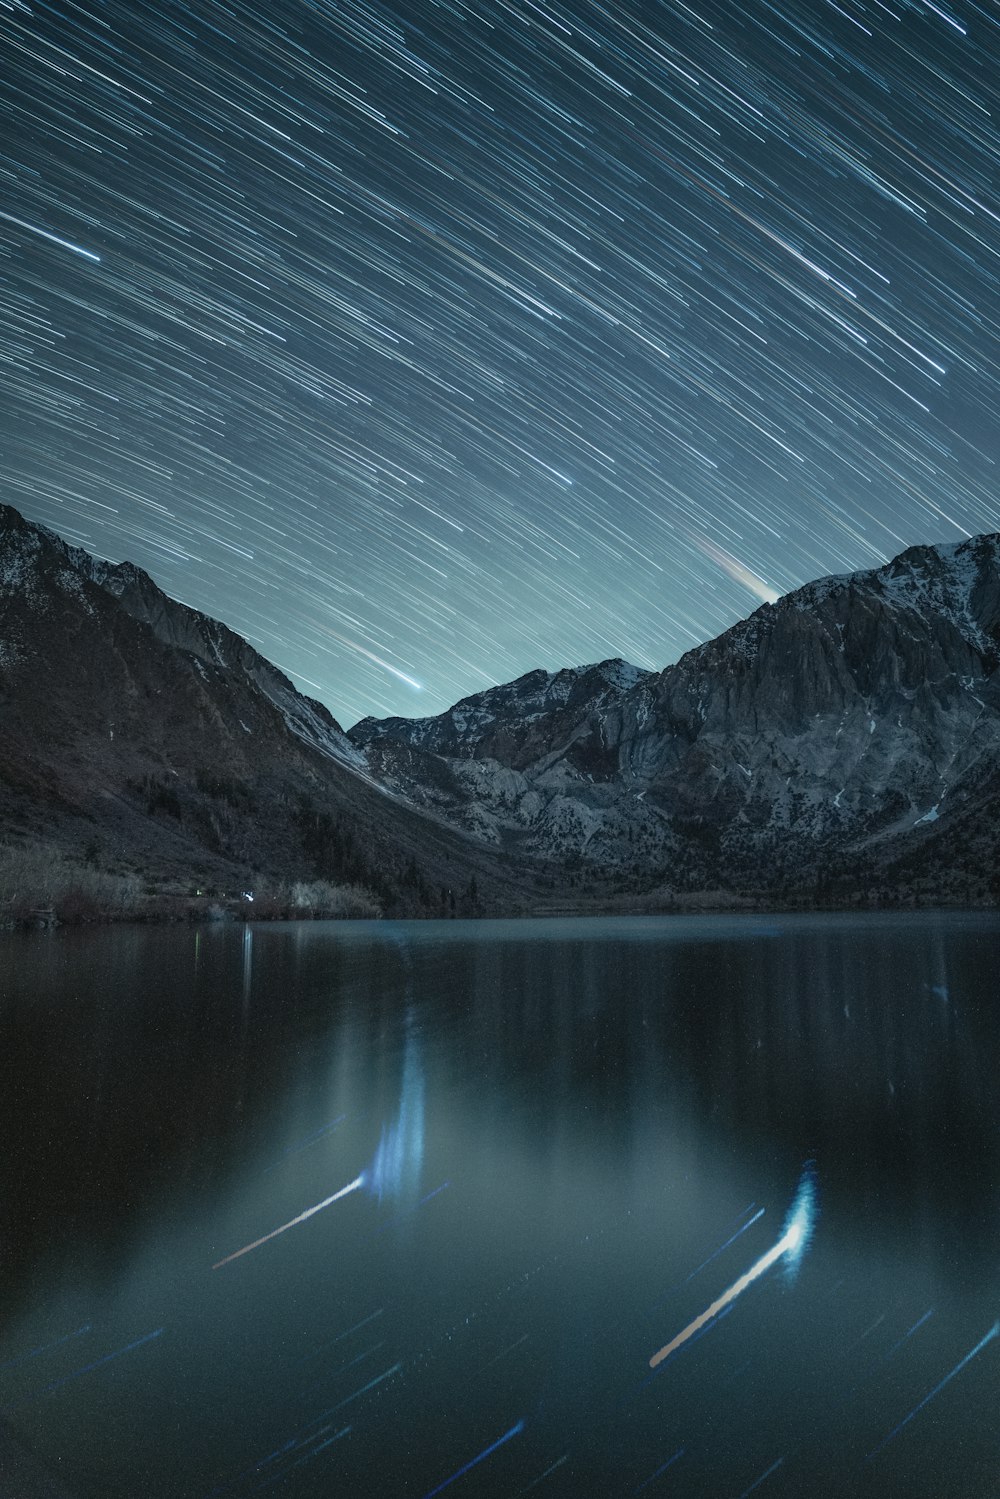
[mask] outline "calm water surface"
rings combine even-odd
[[[991,915],[902,917],[718,918],[521,923],[319,924],[41,934],[0,939],[0,1426],[80,1499],[238,1499],[267,1490],[281,1496],[518,1496],[894,1496],[967,1499],[1000,1494],[1000,1013],[996,985],[1000,922]],[[810,1180],[816,1192],[806,1234],[653,1370],[649,1361],[778,1246]]]

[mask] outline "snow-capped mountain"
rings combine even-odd
[[[500,847],[560,861],[570,858],[628,879],[655,878],[674,888],[721,884],[754,889],[854,875],[861,867],[918,866],[939,857],[989,876],[1000,797],[1000,536],[987,534],[955,545],[914,547],[882,568],[815,581],[756,613],[655,676],[617,661],[548,676],[540,671],[468,699],[436,719],[361,721],[349,735],[367,750],[373,771],[400,793]]]

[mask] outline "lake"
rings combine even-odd
[[[926,913],[909,915],[720,917],[520,922],[316,923],[10,934],[0,938],[0,1249],[0,1424],[10,1449],[41,1463],[73,1499],[241,1499],[245,1496],[573,1496],[893,1496],[971,1499],[1000,1492],[1000,917]]]

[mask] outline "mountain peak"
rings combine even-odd
[[[28,522],[15,508],[0,504],[0,584],[23,592],[50,571],[61,589],[78,594],[89,585],[116,600],[126,613],[149,628],[160,643],[196,657],[208,671],[236,672],[254,684],[284,718],[290,730],[320,750],[357,770],[362,760],[324,704],[299,694],[288,677],[224,624],[167,596],[145,570],[128,561],[115,563],[95,557],[84,549],[72,545],[47,527]]]
[[[530,732],[539,733],[538,725],[568,714],[579,716],[592,710],[601,700],[631,688],[653,674],[616,657],[601,662],[550,672],[538,667],[511,681],[465,697],[441,714],[427,718],[364,718],[349,731],[349,737],[359,745],[390,739],[435,754],[477,757],[515,754],[515,746]],[[499,734],[504,747],[494,741]]]
[[[21,734],[13,759],[0,737],[0,799],[38,780],[39,744],[74,797],[102,764],[157,763],[162,777],[204,772],[202,745],[212,744],[236,775],[256,775],[268,745],[268,775],[280,779],[294,739],[389,795],[375,800],[390,819],[429,816],[418,837],[428,844],[451,823],[483,860],[493,844],[528,881],[541,859],[551,880],[582,866],[626,891],[664,882],[673,889],[812,890],[834,878],[863,902],[876,872],[897,889],[947,889],[984,899],[1000,854],[1000,535],[908,549],[878,568],[817,580],[765,607],[656,675],[616,657],[553,672],[540,668],[471,695],[434,718],[363,720],[348,735],[228,627],[167,598],[140,568],[98,561],[0,506],[0,594],[5,734]],[[190,804],[207,816],[223,782],[203,776]],[[306,758],[301,774],[315,776],[316,757]],[[100,805],[91,798],[86,815],[99,820]],[[288,818],[288,796],[271,810]],[[171,779],[160,800],[173,806]]]
[[[654,676],[615,659],[551,674],[533,673],[468,699],[434,720],[368,722],[360,735],[396,792],[432,805],[480,838],[555,860],[572,856],[606,872],[657,868],[673,882],[772,881],[795,869],[798,879],[819,880],[819,871],[887,859],[932,837],[951,850],[957,864],[984,869],[986,844],[968,817],[1000,790],[1000,536],[985,535],[950,544],[912,547],[878,568],[817,580],[767,605]],[[968,824],[971,853],[956,849],[954,829]],[[392,742],[424,756],[391,753]]]

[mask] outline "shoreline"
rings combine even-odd
[[[1000,903],[995,899],[907,893],[881,900],[814,901],[711,891],[651,899],[612,898],[607,901],[540,901],[531,908],[495,909],[442,915],[425,909],[387,914],[373,901],[352,903],[341,909],[301,908],[223,898],[202,904],[185,897],[161,897],[155,900],[156,909],[61,916],[51,909],[33,909],[23,915],[0,917],[0,935],[19,933],[64,932],[115,926],[232,926],[274,922],[367,921],[487,921],[632,918],[679,916],[732,916],[872,914],[1000,913]]]

